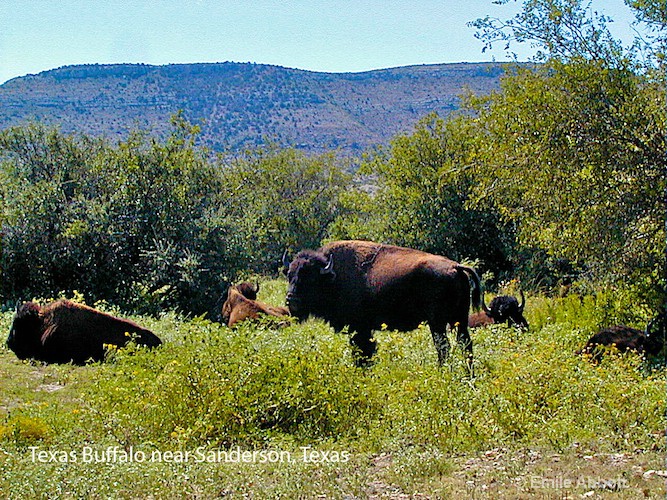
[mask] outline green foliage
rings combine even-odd
[[[292,150],[257,152],[224,167],[210,160],[206,151],[194,145],[199,130],[177,114],[172,121],[172,134],[162,143],[138,131],[114,147],[105,141],[66,135],[37,123],[0,132],[2,221],[3,233],[0,266],[3,277],[0,293],[5,302],[19,297],[52,296],[64,291],[79,290],[91,300],[105,299],[132,310],[154,314],[169,308],[217,317],[226,285],[244,271],[275,272],[284,250],[318,246],[338,212],[337,196],[346,189],[350,178],[337,166],[334,154],[311,158]]]
[[[525,0],[521,11],[512,18],[507,20],[487,17],[475,21],[469,24],[477,29],[476,37],[485,43],[484,50],[491,48],[494,44],[502,42],[508,50],[513,42],[521,43],[530,42],[533,47],[538,48],[536,59],[542,61],[549,59],[565,61],[575,58],[583,58],[590,61],[603,61],[613,67],[625,67],[628,63],[627,56],[620,43],[612,37],[607,26],[614,20],[591,9],[589,0]],[[507,4],[510,0],[498,0],[497,4]]]
[[[625,70],[612,70],[594,61],[565,64],[555,63],[536,69],[518,69],[516,75],[503,80],[502,92],[483,98],[471,98],[466,105],[475,116],[467,120],[476,142],[473,155],[476,184],[473,192],[476,205],[487,203],[517,223],[521,243],[546,249],[551,255],[585,266],[598,279],[636,278],[650,275],[656,269],[664,273],[665,234],[664,229],[665,156],[667,149],[665,138],[664,90],[651,81]]]
[[[281,264],[281,257],[286,250],[298,251],[304,248],[317,248],[328,233],[329,227],[336,219],[341,210],[339,198],[349,187],[352,178],[341,167],[335,155],[330,153],[312,157],[293,149],[278,149],[271,147],[266,150],[256,150],[222,168],[223,187],[219,193],[222,207],[219,216],[233,229],[239,252],[244,256],[243,266],[245,270],[265,273],[276,272]]]
[[[354,180],[333,154],[310,157],[292,149],[257,150],[227,163],[215,162],[195,144],[198,130],[177,114],[169,137],[160,143],[139,132],[116,145],[32,124],[0,132],[1,299],[75,293],[105,309],[130,308],[154,315],[135,318],[162,338],[165,344],[152,351],[131,346],[111,353],[105,362],[86,366],[42,366],[20,361],[0,345],[0,490],[8,496],[173,496],[186,490],[194,496],[369,496],[377,493],[361,486],[382,479],[418,495],[429,481],[441,486],[452,475],[454,456],[478,456],[491,450],[607,453],[664,455],[664,442],[655,438],[665,427],[665,359],[645,360],[635,354],[608,352],[597,366],[574,354],[599,327],[622,323],[641,329],[664,303],[666,125],[664,75],[635,65],[606,32],[607,18],[588,17],[580,2],[525,1],[523,14],[502,27],[487,20],[478,26],[505,31],[518,40],[537,40],[547,52],[545,66],[514,68],[498,92],[486,97],[466,96],[463,113],[448,121],[429,115],[409,134],[396,137],[387,151],[370,159]],[[406,245],[457,258],[477,258],[494,273],[512,266],[535,288],[555,288],[558,278],[589,278],[564,284],[562,298],[529,294],[526,309],[530,332],[494,325],[474,331],[475,379],[468,379],[464,356],[455,348],[445,367],[439,367],[427,327],[408,333],[377,331],[379,350],[371,368],[354,367],[347,338],[320,321],[295,322],[247,321],[234,331],[200,316],[186,320],[165,308],[214,315],[226,283],[251,273],[275,273],[282,251],[318,246],[324,239],[366,238]],[[351,464],[312,467],[301,459],[285,464],[245,464],[231,469],[215,464],[40,464],[25,454],[31,446],[80,452],[83,446],[151,451],[281,449],[299,456],[302,446],[350,452]],[[284,301],[285,281],[262,283],[260,299],[277,305]],[[630,2],[661,33],[664,17],[652,2]],[[434,498],[454,490],[436,487],[425,489]],[[7,331],[12,314],[3,313],[0,324]],[[379,465],[387,456],[396,458],[383,472]]]
[[[67,136],[38,124],[5,130],[0,136],[0,147],[4,153],[3,172],[3,244],[3,297],[53,295],[62,290],[79,290],[93,299],[102,298],[141,308],[143,304],[133,303],[137,287],[152,292],[170,286],[169,300],[162,302],[161,307],[178,307],[196,311],[207,310],[206,297],[202,295],[202,288],[221,291],[219,260],[209,250],[221,242],[207,228],[209,215],[216,205],[208,194],[216,191],[219,180],[200,152],[195,152],[192,141],[196,130],[176,116],[173,133],[163,145],[137,133],[114,148],[102,141]]]
[[[124,407],[109,420],[101,413],[107,428],[131,433],[134,445],[147,441],[188,448],[204,443],[217,447],[241,446],[259,448],[284,435],[303,443],[316,439],[334,438],[338,436],[362,434],[361,416],[372,410],[373,402],[351,364],[336,349],[321,349],[322,343],[333,341],[331,332],[322,337],[322,324],[312,324],[297,328],[289,326],[280,332],[255,327],[250,321],[232,331],[204,321],[194,321],[185,328],[183,342],[171,345],[142,362],[131,352],[133,371],[118,369],[128,361],[117,355],[115,365],[105,365],[108,376],[102,376],[89,396],[98,408]],[[342,338],[332,344],[344,351]],[[138,388],[135,380],[143,381]]]
[[[512,269],[509,260],[514,240],[512,225],[502,223],[497,213],[467,207],[466,203],[472,187],[472,179],[463,166],[462,157],[465,151],[466,138],[463,133],[435,115],[429,115],[419,122],[412,134],[397,136],[386,153],[374,156],[362,166],[361,175],[372,176],[377,187],[372,195],[359,191],[350,201],[346,219],[337,226],[338,234],[362,235],[366,239],[388,242],[444,255],[457,260],[476,259],[482,262],[481,271],[492,269],[495,274]]]
[[[664,77],[665,59],[667,55],[667,4],[662,0],[625,0],[625,3],[633,9],[638,22],[646,26],[646,29],[637,36],[635,42],[635,47],[640,53],[644,53],[647,67],[654,63]]]
[[[314,320],[280,329],[248,321],[235,331],[201,318],[185,320],[171,313],[160,318],[134,318],[157,333],[165,343],[155,350],[131,348],[120,350],[105,363],[79,367],[36,366],[16,361],[12,353],[0,347],[0,386],[0,489],[12,495],[20,485],[40,494],[52,486],[52,472],[57,470],[61,491],[73,495],[94,487],[98,493],[129,497],[143,490],[157,496],[184,488],[180,474],[189,476],[189,487],[211,496],[224,486],[235,492],[278,491],[277,480],[288,497],[304,491],[337,491],[341,494],[363,495],[359,485],[383,479],[417,493],[430,481],[441,485],[453,471],[452,457],[474,457],[500,448],[509,454],[523,449],[542,450],[550,456],[576,449],[578,454],[633,454],[638,448],[664,455],[664,442],[655,438],[663,425],[665,366],[652,366],[634,354],[608,355],[596,366],[573,354],[599,325],[627,313],[628,306],[608,296],[556,299],[530,295],[526,310],[532,329],[526,333],[499,324],[474,331],[476,379],[467,379],[464,356],[456,349],[445,367],[439,368],[427,327],[407,333],[388,331],[376,332],[379,348],[375,365],[361,370],[353,365],[347,336],[334,333],[328,325]],[[111,447],[146,452],[210,450],[273,450],[290,452],[294,462],[283,464],[142,463],[138,464],[44,464],[31,461],[29,447],[78,453],[87,445],[99,453]],[[349,453],[350,463],[308,465],[303,462],[301,447]],[[285,281],[262,283],[263,299],[274,304],[284,296]],[[365,473],[369,460],[395,457],[387,473],[374,465]],[[38,383],[57,383],[55,394],[33,389]],[[7,328],[12,314],[0,315],[0,322]],[[633,308],[629,312],[640,319],[645,312]]]
[[[21,297],[48,296],[80,289],[89,300],[105,299],[129,309],[154,314],[168,308],[217,318],[223,292],[229,283],[249,273],[276,274],[283,252],[314,248],[331,239],[359,238],[403,245],[478,263],[481,271],[497,279],[518,276],[530,287],[548,290],[574,283],[582,290],[598,288],[602,283],[633,290],[639,300],[656,308],[664,301],[665,249],[665,158],[667,154],[664,75],[648,63],[643,65],[609,36],[607,18],[593,13],[580,1],[541,0],[524,2],[523,11],[510,21],[480,20],[481,37],[491,44],[496,38],[538,42],[545,51],[543,65],[510,67],[498,92],[485,96],[464,95],[462,112],[446,121],[433,114],[424,117],[410,134],[397,135],[387,149],[368,157],[355,177],[349,174],[352,163],[330,153],[314,156],[270,145],[236,158],[215,159],[197,143],[199,131],[179,114],[173,117],[170,134],[161,142],[138,130],[117,144],[82,136],[71,136],[35,123],[0,132],[1,299],[4,304]],[[651,24],[658,44],[664,30],[662,11],[652,2],[630,2],[641,21]]]

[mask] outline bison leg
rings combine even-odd
[[[445,328],[438,328],[431,325],[430,326],[433,341],[438,355],[438,361],[440,365],[443,365],[448,357],[450,348],[450,345]]]
[[[429,325],[436,350],[438,354],[438,361],[440,365],[444,364],[448,356],[450,348],[450,344],[447,335],[446,327],[440,322],[431,322]],[[467,323],[463,322],[455,322],[449,324],[451,329],[456,329],[457,333],[457,341],[465,353],[468,370],[469,370],[472,377],[473,373],[473,362],[472,341],[467,328]]]
[[[468,368],[472,377],[473,373],[473,350],[472,341],[467,328],[467,322],[461,322],[457,325],[453,325],[453,328],[456,328],[457,332],[457,341],[463,350],[466,356],[466,360]]]
[[[371,358],[377,349],[377,345],[374,339],[372,338],[370,330],[366,331],[363,331],[354,333],[350,338],[350,343],[353,348],[353,355],[356,366],[367,366],[370,362]]]

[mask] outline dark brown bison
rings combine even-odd
[[[311,315],[327,320],[335,330],[341,331],[348,327],[358,364],[365,364],[376,351],[376,344],[372,337],[372,330],[380,329],[384,325],[391,330],[411,331],[424,321],[429,324],[440,364],[448,357],[449,343],[446,333],[447,326],[457,327],[457,340],[465,350],[472,369],[472,344],[467,328],[471,296],[469,277],[473,280],[472,296],[473,306],[480,307],[480,287],[479,278],[474,270],[443,257],[412,249],[363,241],[336,241],[315,251],[305,250],[296,255],[291,263],[284,258],[289,283],[286,301],[292,315],[302,320]]]
[[[594,361],[600,361],[603,350],[600,346],[614,346],[621,352],[634,351],[640,354],[644,354],[654,356],[660,353],[666,345],[665,313],[662,313],[649,322],[645,330],[643,331],[623,325],[611,326],[602,329],[591,337],[583,348],[575,354],[587,354]]]
[[[288,308],[272,306],[250,298],[251,296],[256,298],[259,289],[259,285],[254,286],[249,283],[245,282],[238,285],[229,287],[226,300],[222,308],[222,314],[223,322],[230,327],[248,318],[256,318],[263,314],[279,317],[290,315]]]
[[[521,299],[521,303],[514,297],[504,295],[495,297],[488,308],[482,298],[482,311],[470,315],[468,322],[469,328],[474,328],[493,324],[506,323],[510,326],[517,326],[523,328],[528,328],[529,326],[527,321],[523,315],[525,304],[525,298],[522,290],[520,291]]]
[[[259,291],[259,283],[253,284],[249,282],[242,282],[235,286],[240,293],[245,297],[250,300],[257,300],[257,295]]]
[[[33,359],[50,363],[68,363],[83,364],[89,361],[102,361],[105,355],[105,344],[120,347],[127,345],[132,340],[141,345],[152,347],[160,345],[162,341],[150,331],[129,320],[118,318],[86,306],[66,300],[59,300],[42,307],[32,301],[18,305],[6,344],[20,359]]]

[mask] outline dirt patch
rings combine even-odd
[[[51,393],[62,389],[66,386],[59,384],[53,383],[51,384],[42,384],[36,387],[35,391],[41,391]]]
[[[658,451],[627,453],[598,453],[574,450],[562,453],[546,450],[510,450],[497,448],[472,455],[446,457],[453,472],[431,477],[402,478],[402,488],[393,483],[398,465],[391,454],[384,454],[374,457],[371,462],[375,478],[366,487],[367,498],[388,498],[392,499],[415,498],[436,498],[446,491],[462,498],[524,499],[541,498],[606,498],[613,495],[614,499],[656,498],[665,499],[667,473],[664,469],[664,454]]]

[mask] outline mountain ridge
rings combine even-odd
[[[466,89],[480,95],[496,90],[504,70],[504,63],[458,63],[403,66],[359,72],[332,73],[297,69],[267,64],[224,62],[161,65],[135,64],[90,64],[65,66],[9,80],[0,86],[0,130],[33,119],[60,125],[63,131],[122,138],[138,127],[160,136],[168,131],[171,116],[180,110],[193,123],[203,122],[201,141],[213,150],[238,152],[268,140],[314,152],[337,149],[351,153],[358,153],[374,145],[385,144],[398,133],[409,132],[419,119],[432,111],[444,116],[458,108],[459,96]]]

